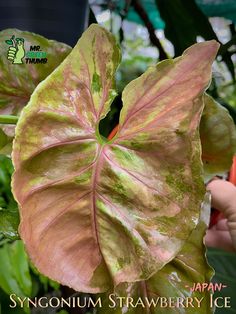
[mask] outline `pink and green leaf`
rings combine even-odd
[[[0,114],[12,114],[17,115],[29,100],[32,93],[37,85],[49,75],[65,58],[71,50],[71,48],[65,44],[43,38],[45,37],[32,33],[15,29],[7,29],[0,32],[0,42],[4,43],[6,39],[11,37],[13,33],[17,38],[24,38],[24,47],[26,52],[30,51],[30,46],[40,46],[40,49],[47,54],[48,62],[43,64],[26,63],[24,58],[24,64],[18,65],[13,64],[7,59],[7,55],[9,47],[5,44],[1,44],[0,49],[1,58],[0,61]]]
[[[232,163],[233,157],[236,152],[236,132],[235,125],[228,111],[223,106],[216,102],[213,98],[206,94],[204,96],[205,107],[202,116],[200,126],[200,135],[202,147],[202,158],[204,166],[204,175],[207,181],[216,175],[221,175],[230,170]]]
[[[190,234],[197,224],[205,191],[202,175],[201,150],[198,128],[203,106],[202,96],[211,78],[211,66],[219,45],[214,41],[197,44],[189,48],[182,57],[172,60],[166,60],[151,68],[140,77],[129,84],[123,92],[123,108],[121,112],[120,126],[116,135],[111,141],[107,141],[100,136],[98,129],[99,122],[107,113],[115,95],[114,76],[120,60],[120,51],[112,35],[98,25],[92,25],[86,31],[70,54],[58,68],[36,88],[28,105],[23,111],[18,124],[14,143],[13,156],[15,171],[13,182],[14,195],[20,205],[21,220],[20,233],[31,259],[40,271],[51,278],[80,291],[95,293],[106,291],[125,282],[134,282],[148,279],[174,258],[182,248]]]
[[[23,31],[16,29],[7,29],[0,32],[0,55],[1,55],[0,62],[0,115],[19,115],[22,109],[28,102],[36,86],[48,76],[65,58],[70,52],[72,48],[65,44],[57,42],[53,40],[49,40],[39,35],[25,31]],[[23,64],[12,64],[7,58],[9,46],[4,41],[11,37],[13,33],[18,38],[24,38],[24,46],[26,54],[30,50],[30,46],[40,46],[41,51],[46,52],[48,61],[44,64],[40,63],[36,64],[32,63],[26,63],[25,58],[24,57]],[[1,125],[1,129],[7,134],[10,139],[14,137],[15,126],[11,126]],[[5,148],[0,152],[6,154],[10,149]]]

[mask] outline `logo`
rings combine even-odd
[[[24,43],[24,39],[22,38],[15,38],[14,34],[11,38],[11,39],[4,41],[10,46],[8,50],[7,59],[13,63],[14,64],[23,64],[23,59],[25,55]]]
[[[47,58],[47,53],[42,51],[40,46],[31,45],[29,51],[25,51],[25,42],[24,38],[17,38],[13,35],[10,39],[5,40],[5,43],[10,46],[7,53],[7,59],[13,64],[24,64],[22,63],[31,64],[43,64],[47,63],[48,59]]]

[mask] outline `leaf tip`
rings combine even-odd
[[[212,61],[214,60],[216,56],[219,49],[220,45],[216,40],[210,40],[208,41],[201,42],[193,45],[186,50],[185,51],[183,55],[194,55],[199,59],[209,59]]]

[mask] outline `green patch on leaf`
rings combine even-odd
[[[96,72],[93,74],[92,83],[92,89],[93,93],[97,92],[101,92],[100,91],[102,87],[100,79],[100,77]]]

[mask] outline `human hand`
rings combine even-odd
[[[236,187],[231,183],[226,181],[220,180],[213,180],[207,185],[207,189],[211,192],[212,198],[212,206],[220,211],[225,215],[225,219],[220,220],[213,226],[208,230],[206,235],[205,240],[207,246],[220,248],[231,251],[236,251]]]

